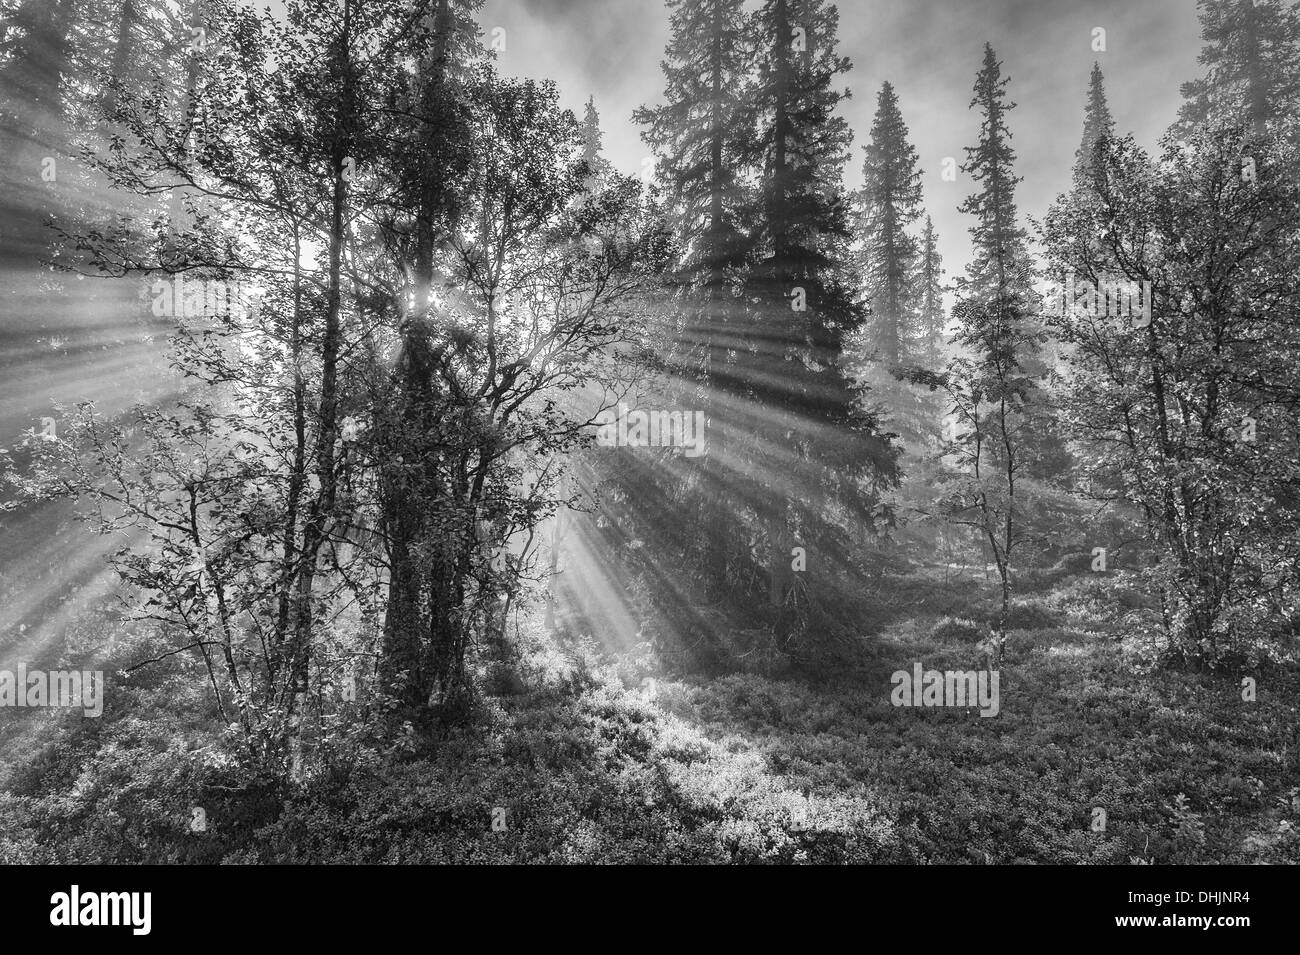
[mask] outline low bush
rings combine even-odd
[[[958,617],[944,617],[931,627],[928,635],[934,640],[972,643],[977,642],[988,636],[988,628],[984,627],[972,620]]]

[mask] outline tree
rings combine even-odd
[[[863,187],[859,194],[858,230],[861,243],[862,283],[870,314],[863,338],[863,357],[856,369],[857,380],[878,403],[888,426],[896,431],[906,452],[914,452],[925,443],[925,435],[935,427],[935,409],[928,406],[920,394],[895,375],[899,367],[913,361],[920,346],[918,323],[918,244],[910,230],[920,215],[921,187],[917,153],[910,142],[894,88],[886,81],[880,92],[869,144],[864,148]]]
[[[115,119],[122,128],[106,155],[87,157],[114,187],[150,198],[180,194],[185,217],[169,222],[157,215],[67,237],[96,276],[142,276],[154,282],[155,309],[176,322],[177,363],[193,385],[174,407],[134,411],[144,446],[137,451],[122,430],[83,405],[69,431],[66,485],[98,502],[105,527],[137,526],[152,537],[152,547],[119,553],[118,570],[142,595],[141,613],[158,620],[179,651],[197,650],[207,665],[218,707],[233,706],[249,751],[259,759],[301,770],[311,711],[320,715],[325,688],[337,685],[341,662],[358,649],[342,647],[337,621],[360,608],[363,617],[374,605],[367,558],[348,548],[353,498],[366,489],[344,411],[354,399],[343,358],[364,340],[366,302],[354,275],[356,224],[369,200],[355,173],[381,154],[394,73],[389,55],[413,26],[409,11],[356,0],[290,2],[283,20],[211,0],[204,23],[205,44],[195,46],[179,122],[172,88],[162,77],[120,95]],[[74,255],[64,267],[83,267]]]
[[[946,338],[947,317],[943,302],[944,291],[942,258],[938,250],[938,239],[931,217],[927,215],[922,233],[916,279],[919,307],[918,322],[919,338],[918,361],[925,367],[936,368],[940,365]]]
[[[435,307],[405,321],[402,351],[373,408],[383,470],[384,529],[389,557],[405,573],[391,584],[383,672],[408,710],[460,716],[469,698],[468,654],[477,638],[500,638],[497,601],[512,599],[531,554],[533,531],[562,501],[555,455],[580,447],[588,417],[560,404],[557,395],[599,385],[595,355],[633,337],[633,298],[640,287],[649,253],[643,241],[639,186],[619,176],[596,198],[586,192],[590,181],[579,123],[558,105],[554,84],[501,80],[486,69],[468,92],[472,160],[457,187],[463,215],[434,257],[443,282]],[[529,542],[521,551],[509,552],[519,534]]]
[[[465,598],[464,519],[449,519],[442,511],[447,493],[446,465],[438,452],[449,402],[437,374],[437,363],[447,353],[434,343],[444,333],[437,289],[457,282],[447,266],[451,240],[469,212],[471,199],[466,190],[476,143],[472,98],[491,89],[478,73],[485,60],[473,14],[480,4],[471,0],[439,0],[429,5],[400,51],[407,65],[398,78],[395,102],[403,119],[393,126],[384,175],[396,185],[386,197],[378,221],[385,256],[371,268],[391,281],[379,300],[396,323],[400,349],[392,366],[375,368],[372,433],[381,451],[377,454],[379,527],[384,541],[388,571],[379,680],[403,705],[402,714],[423,714],[436,686],[450,713],[464,702],[463,631],[454,618]],[[441,532],[449,542],[459,533],[462,541],[436,557],[429,552]]]
[[[1295,415],[1300,403],[1296,374],[1294,255],[1297,193],[1293,176],[1296,148],[1286,135],[1271,143],[1238,126],[1200,128],[1189,141],[1171,132],[1154,162],[1127,137],[1116,141],[1100,156],[1094,201],[1062,196],[1046,221],[1045,240],[1054,263],[1093,283],[1146,301],[1150,311],[1132,315],[1082,305],[1065,310],[1058,324],[1073,353],[1066,402],[1069,423],[1084,448],[1085,478],[1100,494],[1137,509],[1164,558],[1149,572],[1161,601],[1167,659],[1218,668],[1265,656],[1295,625],[1297,529]]]
[[[1020,432],[1027,442],[1023,451],[1025,468],[1037,478],[1069,481],[1069,453],[1059,429],[1052,424],[1050,397],[1043,385],[1052,370],[1042,350],[1050,338],[1039,316],[1040,306],[1034,287],[1035,273],[1027,245],[1027,232],[1020,226],[1014,191],[1022,179],[1014,174],[1015,155],[1007,117],[1016,105],[1006,99],[1008,81],[991,45],[986,44],[983,65],[977,77],[971,106],[981,112],[981,130],[978,145],[966,148],[967,161],[963,168],[979,186],[979,190],[967,198],[959,210],[977,218],[970,230],[974,252],[965,275],[956,281],[965,302],[993,306],[993,313],[977,309],[966,311],[972,318],[996,313],[998,321],[1014,321],[1024,328],[1013,337],[1024,351],[1016,357],[1017,366],[1039,383],[1027,400],[1042,417],[1041,427]]]
[[[642,136],[657,153],[657,176],[664,185],[668,218],[679,254],[670,279],[678,287],[685,315],[680,328],[675,328],[666,365],[668,373],[680,379],[676,393],[704,406],[709,424],[709,450],[700,460],[697,545],[702,552],[706,586],[716,597],[727,588],[729,539],[727,451],[729,441],[724,394],[730,357],[740,341],[732,279],[748,258],[749,241],[744,227],[747,205],[744,176],[750,164],[743,152],[747,125],[741,97],[752,62],[752,48],[742,0],[668,0],[672,35],[666,51],[664,102],[657,107],[640,107],[633,119],[646,127]]]
[[[792,650],[811,606],[790,552],[816,539],[821,569],[833,565],[838,554],[852,567],[851,538],[878,520],[879,489],[893,479],[893,453],[840,365],[844,339],[864,318],[846,282],[847,204],[840,178],[850,136],[835,107],[845,94],[832,85],[849,63],[835,52],[837,13],[829,3],[764,3],[747,22],[739,3],[674,3],[674,38],[665,67],[667,105],[637,113],[650,126],[645,139],[667,155],[658,163],[675,242],[683,254],[674,274],[688,309],[674,338],[679,344],[665,364],[666,395],[690,396],[708,410],[708,449],[696,468],[670,460],[624,468],[625,497],[653,502],[653,508],[699,515],[673,543],[662,539],[677,522],[656,521],[640,530],[679,560],[700,561],[700,588],[710,607],[684,606],[673,628],[719,648],[721,607],[744,620],[739,630]],[[692,596],[665,585],[669,603],[686,604]],[[770,610],[757,605],[762,587]]]
[[[1185,137],[1201,124],[1233,123],[1243,117],[1256,133],[1264,131],[1269,121],[1293,115],[1300,104],[1300,11],[1281,0],[1198,0],[1204,47],[1198,60],[1207,70],[1202,77],[1184,84],[1181,90],[1186,100],[1180,112],[1178,132]]]
[[[666,53],[664,103],[654,108],[640,107],[633,118],[645,127],[642,138],[657,151],[657,174],[666,187],[671,214],[685,257],[679,267],[681,283],[706,291],[710,303],[725,302],[724,293],[729,293],[727,270],[742,262],[746,248],[740,223],[744,201],[742,174],[746,166],[741,154],[744,132],[739,94],[749,67],[749,46],[742,0],[668,0],[672,34]]]
[[[759,522],[767,532],[769,604],[782,608],[774,627],[786,640],[803,633],[804,623],[789,559],[792,547],[816,540],[819,561],[849,554],[857,530],[876,526],[881,490],[895,481],[895,450],[877,428],[873,415],[864,409],[842,363],[846,336],[861,326],[864,317],[848,288],[848,202],[840,180],[852,135],[836,108],[849,93],[833,84],[852,64],[837,53],[838,11],[824,0],[768,0],[755,13],[755,33],[761,38],[759,68],[749,100],[755,121],[747,153],[761,171],[756,185],[757,243],[745,286],[755,294],[748,315],[751,345],[738,355],[734,385],[760,413],[761,441],[749,441],[746,469]],[[830,512],[847,514],[853,533],[827,518]]]
[[[1015,155],[1006,116],[1016,105],[1005,98],[1009,78],[1002,77],[1001,66],[991,45],[986,43],[982,68],[977,78],[971,107],[980,110],[981,126],[979,142],[974,147],[966,147],[967,160],[961,167],[981,188],[962,203],[958,210],[976,217],[976,223],[969,229],[974,251],[965,276],[957,280],[963,296],[993,303],[1006,300],[1022,290],[1015,283],[1031,276],[1022,267],[1028,260],[1025,231],[1019,226],[1014,191],[1021,178],[1014,175]]]
[[[603,154],[603,132],[600,125],[600,119],[594,103],[594,96],[590,96],[586,104],[582,121],[581,135],[583,142],[583,158],[595,183],[599,183],[606,179],[613,172],[613,168]]]
[[[562,402],[564,393],[599,386],[601,367],[637,318],[625,300],[640,285],[647,252],[639,187],[619,177],[596,199],[587,192],[578,123],[551,85],[503,81],[473,56],[474,24],[453,0],[398,7],[365,0],[291,2],[283,19],[212,0],[204,23],[208,39],[178,126],[165,82],[122,93],[116,115],[124,130],[96,166],[116,187],[152,198],[185,189],[186,226],[175,229],[161,215],[69,236],[69,270],[88,262],[94,274],[156,278],[157,308],[177,321],[177,363],[193,384],[174,407],[135,410],[143,447],[87,404],[74,415],[65,441],[48,449],[65,489],[96,502],[105,529],[140,528],[150,546],[118,554],[119,572],[142,596],[141,613],[158,620],[175,653],[197,651],[207,666],[217,706],[241,725],[247,750],[265,763],[303,774],[313,745],[351,704],[340,688],[358,681],[373,689],[362,716],[391,691],[404,718],[464,713],[474,649],[502,636],[501,613],[525,577],[530,533],[555,504],[556,454],[580,446],[588,418]]]
[[[992,664],[1001,665],[1019,556],[1039,537],[1029,517],[1032,488],[1028,486],[1025,449],[1042,418],[1033,413],[1036,383],[1021,365],[1021,356],[1032,353],[1036,341],[1026,330],[1019,298],[1009,297],[996,302],[962,302],[956,307],[957,342],[965,352],[951,359],[943,372],[937,374],[916,368],[908,374],[911,381],[939,391],[948,399],[954,427],[940,457],[952,465],[939,475],[940,499],[937,506],[950,524],[973,529],[987,547],[998,573],[1000,604],[994,628]]]
[[[917,336],[916,295],[912,285],[916,271],[917,242],[908,231],[920,215],[921,187],[918,155],[908,139],[908,131],[898,106],[898,98],[891,84],[884,83],[880,92],[869,145],[864,147],[863,186],[860,196],[862,207],[860,228],[865,265],[864,290],[872,307],[872,343],[881,361],[892,366],[911,356]]]
[[[1114,137],[1115,124],[1108,105],[1104,85],[1104,78],[1099,65],[1095,62],[1090,77],[1081,144],[1076,153],[1074,176],[1076,183],[1087,180],[1099,144]]]
[[[963,349],[937,378],[921,372],[912,379],[943,390],[949,398],[956,427],[942,453],[958,462],[944,509],[952,523],[973,528],[987,547],[998,572],[1001,598],[995,633],[995,662],[1001,661],[1018,556],[1039,536],[1030,519],[1029,480],[1053,429],[1041,383],[1045,370],[1037,356],[1043,338],[1035,317],[1038,307],[1033,288],[1033,273],[1026,247],[1026,234],[1018,224],[1014,195],[1017,179],[1006,114],[1015,106],[1007,101],[1001,66],[991,45],[987,45],[972,104],[982,116],[980,141],[968,149],[965,170],[980,187],[959,208],[977,218],[970,230],[975,253],[960,284],[956,343]]]

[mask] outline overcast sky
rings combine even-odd
[[[1180,84],[1198,74],[1199,30],[1194,0],[846,0],[840,3],[840,53],[851,58],[854,69],[845,76],[853,97],[840,106],[856,137],[845,182],[854,187],[861,181],[861,147],[867,138],[881,82],[892,81],[922,163],[925,208],[934,216],[948,273],[962,270],[969,254],[966,218],[955,207],[971,190],[970,180],[946,183],[939,177],[944,156],[964,160],[963,146],[974,144],[979,120],[968,108],[985,40],[992,42],[1011,80],[1010,98],[1019,105],[1010,120],[1022,183],[1017,197],[1022,215],[1042,216],[1055,195],[1066,187],[1081,134],[1082,114],[1091,63],[1100,62],[1119,131],[1136,133],[1140,143],[1152,148],[1177,113]],[[636,174],[647,151],[630,116],[636,105],[659,103],[664,86],[660,65],[668,35],[668,10],[658,0],[486,0],[480,19],[488,42],[495,27],[504,28],[505,49],[497,57],[503,74],[556,80],[565,104],[579,113],[588,96],[594,95],[605,133],[605,155],[621,170]],[[1106,53],[1093,53],[1093,29],[1106,29]]]

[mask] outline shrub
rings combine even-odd
[[[1014,600],[1008,609],[1007,630],[1036,630],[1052,628],[1060,623],[1060,615],[1038,600]],[[1000,613],[995,613],[990,616],[989,623],[990,627],[996,627],[1000,617]]]
[[[944,617],[930,629],[929,636],[935,640],[966,642],[977,642],[987,635],[987,628],[981,626],[975,621],[965,618]]]

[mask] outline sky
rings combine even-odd
[[[1083,108],[1092,63],[1100,62],[1117,128],[1151,150],[1177,114],[1181,84],[1199,74],[1200,29],[1194,0],[846,0],[840,3],[840,51],[855,67],[842,78],[853,94],[840,108],[854,133],[853,155],[844,174],[850,188],[861,183],[862,147],[868,136],[881,82],[894,84],[922,166],[925,209],[933,216],[949,276],[965,268],[970,220],[956,209],[972,189],[970,180],[959,173],[957,183],[941,181],[944,157],[965,158],[964,147],[976,142],[979,120],[969,106],[986,39],[993,44],[1010,80],[1009,98],[1018,105],[1009,119],[1022,182],[1017,197],[1021,215],[1041,218],[1055,196],[1066,189],[1081,136]],[[604,132],[606,157],[623,172],[638,173],[648,152],[630,115],[636,106],[661,102],[664,81],[660,67],[669,33],[669,11],[659,0],[487,0],[480,15],[486,41],[498,38],[498,66],[504,74],[556,80],[564,104],[580,115],[588,96],[594,96]],[[1093,52],[1095,28],[1105,29],[1105,52]]]

